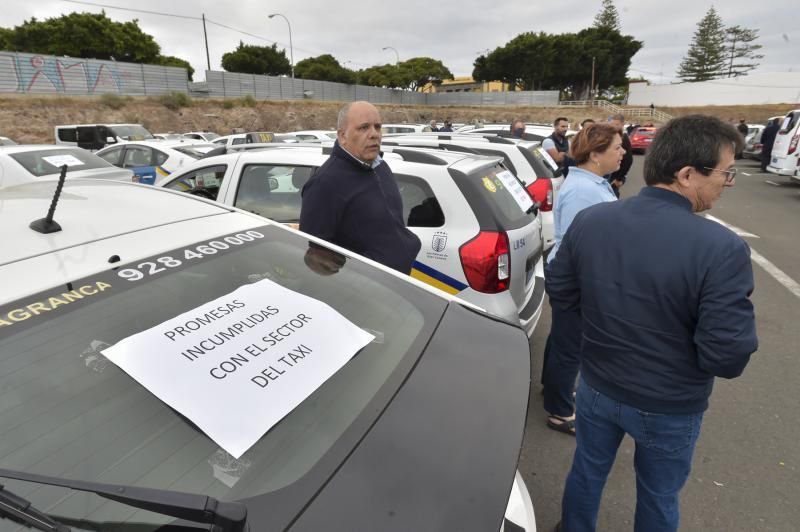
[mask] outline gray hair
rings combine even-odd
[[[345,130],[347,123],[347,115],[353,103],[353,101],[344,105],[339,111],[337,118],[337,130]]]
[[[610,122],[611,121],[619,121],[624,123],[625,119],[623,114],[614,114],[609,117]]]

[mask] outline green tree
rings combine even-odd
[[[241,41],[235,51],[222,54],[222,67],[229,72],[234,72],[275,76],[282,75],[289,75],[291,71],[291,65],[289,60],[286,56],[285,50],[278,50],[276,43],[269,47],[265,46],[244,45]]]
[[[160,47],[151,36],[145,33],[139,28],[137,20],[123,23],[113,22],[102,12],[98,14],[88,13],[73,13],[56,18],[51,18],[41,21],[33,18],[12,29],[0,28],[0,49],[15,51],[82,58],[89,58],[182,67],[187,69],[190,81],[194,71],[188,62],[176,57],[160,55]]]
[[[603,0],[601,10],[596,16],[594,20],[593,27],[600,28],[604,28],[621,32],[621,24],[618,12],[612,0]]]
[[[676,75],[685,81],[704,81],[724,76],[726,71],[725,58],[725,31],[722,21],[713,6],[712,6],[698,24],[688,51],[680,65]]]
[[[427,57],[416,57],[404,61],[399,65],[400,75],[402,86],[410,90],[415,91],[429,83],[439,84],[445,79],[453,79],[453,75],[449,69],[440,61]]]
[[[4,28],[0,28],[0,50],[10,50],[12,45],[12,40],[14,35],[14,31],[10,29]]]
[[[358,71],[357,76],[358,83],[364,85],[389,88],[402,88],[405,84],[405,80],[402,79],[400,70],[397,65],[392,65],[387,64],[383,65],[377,65]]]
[[[295,66],[295,74],[298,78],[353,84],[356,80],[356,73],[344,67],[330,54],[325,54],[317,57],[304,59],[298,62]]]
[[[14,28],[8,49],[14,51],[85,58],[107,59],[138,63],[152,63],[159,56],[160,48],[153,37],[141,31],[136,20],[124,23],[114,22],[102,12],[98,14],[90,13],[72,13],[56,18],[49,18],[43,21],[39,21],[33,18]]]
[[[543,33],[524,33],[486,55],[478,58],[474,63],[473,78],[479,81],[499,80],[526,90],[563,90],[577,98],[588,97],[591,82],[593,57],[595,61],[595,87],[600,90],[616,85],[624,84],[631,59],[642,48],[642,43],[629,36],[622,35],[616,30],[603,27],[591,27],[576,33],[555,35]]]
[[[762,48],[762,45],[752,43],[759,37],[758,30],[750,29],[735,25],[727,28],[725,34],[726,38],[725,43],[726,55],[728,60],[727,73],[727,77],[738,76],[743,75],[750,71],[755,69],[759,64],[758,60],[765,56],[755,53]]]
[[[193,79],[193,75],[195,71],[189,62],[185,60],[172,56],[165,56],[159,55],[153,64],[164,66],[170,66],[184,68],[186,69],[188,74],[188,78],[190,81]]]

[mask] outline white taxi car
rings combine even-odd
[[[422,247],[413,265],[412,276],[509,320],[519,320],[528,334],[532,334],[541,312],[544,295],[541,218],[519,181],[501,165],[499,158],[444,151],[411,149],[387,146],[385,156],[399,186],[407,225],[421,240]],[[300,216],[302,187],[316,169],[329,158],[330,147],[286,145],[208,157],[156,184],[160,186],[217,200],[283,223],[298,223]]]
[[[393,135],[384,137],[383,141],[384,145],[410,146],[456,151],[502,157],[507,168],[519,178],[535,201],[539,203],[542,217],[544,246],[547,251],[555,244],[554,218],[552,210],[558,190],[564,179],[561,175],[555,162],[541,147],[540,142],[502,137],[489,133],[471,135],[433,132],[417,135]]]
[[[212,144],[190,139],[181,139],[167,140],[155,139],[143,141],[121,142],[105,148],[97,152],[98,156],[115,166],[129,169],[134,172],[136,181],[145,184],[153,184],[159,176],[165,176],[202,157],[217,146]]]
[[[70,176],[98,178],[125,181],[131,181],[133,173],[129,170],[117,168],[108,163],[96,155],[81,148],[61,145],[9,145],[0,147],[0,187],[40,180],[49,180],[58,178],[63,165],[67,165]]]
[[[531,499],[516,469],[528,405],[530,362],[528,340],[518,325],[490,317],[476,307],[326,243],[238,209],[145,185],[67,177],[53,217],[60,230],[43,234],[28,227],[53,204],[56,182],[41,181],[0,188],[0,240],[16,244],[0,248],[0,485],[0,527],[4,530],[214,530],[218,531],[411,530],[536,530]],[[248,441],[238,442],[246,428]]]

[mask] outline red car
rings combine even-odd
[[[630,135],[631,147],[633,153],[644,153],[652,142],[655,136],[657,129],[656,127],[650,127],[642,126],[634,130]]]

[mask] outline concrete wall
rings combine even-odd
[[[649,106],[651,103],[659,107],[703,106],[710,105],[744,105],[793,103],[800,103],[800,73],[780,73],[758,74],[700,82],[663,85],[648,85],[644,83],[633,83],[629,85],[628,106]]]

